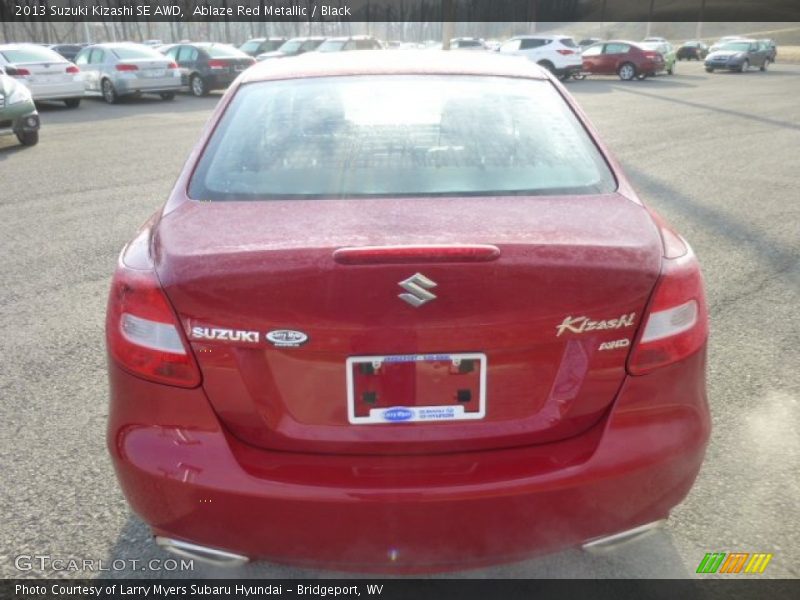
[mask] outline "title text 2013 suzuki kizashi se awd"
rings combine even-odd
[[[112,283],[107,318],[111,406],[107,441],[122,488],[134,511],[148,523],[161,546],[226,564],[261,559],[349,570],[397,571],[442,570],[508,561],[561,548],[624,538],[662,520],[686,496],[700,468],[711,428],[705,389],[707,311],[700,268],[689,245],[640,200],[567,91],[544,70],[518,58],[409,51],[308,56],[257,65],[244,73],[223,96],[167,201],[122,252]]]

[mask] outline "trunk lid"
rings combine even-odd
[[[233,57],[229,58],[213,58],[209,59],[209,67],[216,72],[222,72],[230,74],[238,73],[243,71],[255,63],[254,59],[250,57]]]
[[[161,78],[167,76],[169,66],[173,61],[167,58],[161,59],[141,58],[143,59],[131,59],[119,60],[120,64],[133,65],[137,67],[135,73],[137,77],[146,78]]]
[[[60,62],[44,62],[18,63],[13,66],[26,69],[30,72],[30,76],[25,80],[29,85],[44,86],[50,84],[55,84],[72,82],[75,78],[75,74],[67,72],[67,68],[73,65],[66,61]]]
[[[541,443],[576,435],[598,421],[610,405],[624,377],[628,348],[661,268],[662,240],[647,211],[629,199],[614,194],[605,196],[239,202],[185,203],[162,219],[156,233],[155,250],[158,275],[183,324],[203,374],[203,387],[218,415],[234,435],[251,444],[283,450],[358,453],[446,452]],[[334,252],[346,246],[494,244],[500,257],[476,262],[425,262],[425,258],[347,265],[333,258]],[[486,393],[480,417],[444,422],[353,422],[349,402],[362,417],[385,396],[395,408],[391,421],[404,421],[410,407],[447,403],[475,413],[478,393]],[[444,356],[440,362],[386,365],[386,374],[376,378],[366,357],[409,356]],[[407,293],[423,298],[426,290],[437,297],[416,308],[398,296]],[[471,355],[469,371],[447,362],[454,353]],[[423,292],[399,284],[418,274],[436,287],[422,283]],[[456,398],[463,388],[472,390],[472,399]],[[379,398],[364,395],[373,382]],[[450,395],[443,401],[432,401],[431,394]]]

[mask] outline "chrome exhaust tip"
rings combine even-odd
[[[592,540],[583,544],[582,549],[589,552],[611,550],[631,541],[644,537],[660,528],[666,523],[666,519],[661,519],[634,528]]]
[[[249,562],[249,558],[246,556],[182,541],[160,536],[155,536],[155,543],[159,546],[172,553],[185,558],[195,559],[215,566],[230,567],[240,566]]]

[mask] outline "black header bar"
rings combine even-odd
[[[543,600],[551,598],[584,598],[594,600],[662,599],[699,600],[733,599],[744,600],[793,600],[800,597],[800,580],[767,580],[741,577],[737,579],[625,580],[420,579],[242,580],[144,580],[128,579],[86,580],[69,579],[49,580],[0,580],[0,598],[11,600],[77,600],[90,599],[125,600],[239,598],[253,600],[301,599],[308,600],[319,598],[331,599],[418,600],[484,600],[488,598],[501,598],[505,600]]]
[[[98,21],[158,21],[303,22],[343,21],[348,22],[568,22],[592,21],[692,22],[701,21],[753,22],[800,22],[800,0],[760,0],[756,1],[726,0],[0,0],[0,21],[40,21],[63,22]]]

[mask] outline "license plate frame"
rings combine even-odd
[[[348,420],[350,424],[357,425],[375,424],[394,425],[409,423],[426,423],[464,421],[483,419],[486,415],[486,394],[487,358],[485,353],[474,352],[464,353],[438,353],[395,355],[376,355],[348,357],[346,361],[346,379]],[[371,408],[368,415],[356,415],[356,389],[354,371],[360,364],[365,363],[372,365],[417,362],[440,362],[449,361],[453,364],[465,360],[479,362],[477,410],[471,411],[465,410],[463,405],[453,404],[418,405],[398,404],[388,407]]]

